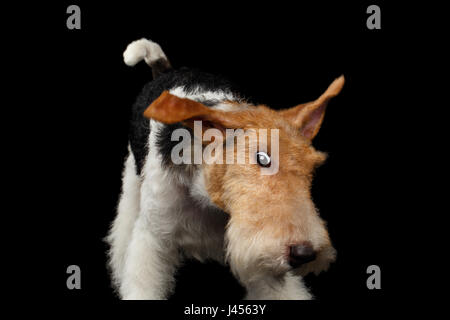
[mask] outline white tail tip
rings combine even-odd
[[[149,66],[154,62],[160,59],[167,59],[166,55],[165,55],[160,46],[156,43],[143,38],[130,43],[127,47],[123,54],[124,61],[126,65],[131,66],[135,65],[143,59]]]

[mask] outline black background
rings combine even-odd
[[[318,276],[309,276],[305,280],[318,300],[313,306],[339,301],[358,301],[375,304],[395,296],[394,285],[398,278],[394,261],[403,240],[394,238],[397,182],[398,174],[395,170],[399,145],[392,142],[397,127],[396,115],[402,111],[391,100],[397,80],[396,71],[403,57],[394,50],[400,40],[393,8],[378,3],[382,11],[382,30],[366,29],[366,9],[370,2],[356,4],[256,3],[252,5],[234,4],[228,2],[188,3],[125,2],[119,3],[63,2],[38,8],[42,14],[35,30],[24,35],[39,58],[26,61],[37,69],[23,85],[24,89],[17,99],[23,99],[30,85],[34,96],[45,102],[38,107],[28,104],[23,113],[38,115],[31,121],[40,128],[32,137],[29,152],[38,155],[32,166],[38,168],[39,177],[28,200],[37,208],[28,225],[39,230],[36,238],[29,241],[29,257],[41,265],[35,298],[40,298],[44,289],[47,299],[63,299],[67,302],[93,301],[115,299],[106,267],[106,244],[102,241],[114,216],[121,184],[121,173],[127,145],[128,118],[131,105],[144,84],[151,80],[151,70],[144,62],[131,69],[123,63],[122,54],[128,43],[144,36],[160,44],[174,67],[188,66],[223,75],[235,82],[256,102],[262,102],[274,108],[285,108],[317,98],[335,78],[342,74],[347,78],[344,90],[329,105],[323,126],[314,142],[316,148],[329,154],[326,164],[318,169],[313,187],[313,198],[328,226],[331,238],[338,252],[338,258],[329,271]],[[239,300],[244,291],[226,270],[214,264],[206,265],[191,262],[180,270],[174,299],[188,302]],[[80,265],[82,273],[82,290],[66,289],[66,267],[72,264]],[[380,266],[382,273],[382,290],[368,290],[366,268],[372,264]],[[68,30],[66,9],[72,3],[81,7],[81,30]]]

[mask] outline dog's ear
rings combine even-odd
[[[283,116],[296,127],[300,129],[302,135],[311,140],[315,137],[319,130],[324,117],[326,107],[330,99],[338,95],[344,84],[345,80],[343,75],[342,75],[331,83],[327,89],[319,98],[314,101],[298,105],[292,108],[279,111]]]
[[[212,109],[196,101],[184,98],[181,98],[171,94],[167,91],[164,91],[145,111],[143,115],[147,118],[152,119],[168,124],[180,122],[189,127],[193,128],[194,124],[194,121],[198,120],[202,121],[202,126],[203,130],[213,127],[223,131],[226,128],[240,128],[238,118],[231,113]]]
[[[184,121],[195,117],[199,118],[209,114],[209,109],[204,105],[195,101],[178,97],[169,93],[168,91],[164,91],[145,111],[143,115],[148,119],[152,118],[153,119],[167,124],[171,124]]]

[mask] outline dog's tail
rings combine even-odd
[[[162,50],[160,46],[156,43],[147,39],[143,38],[130,43],[127,47],[123,54],[125,64],[129,66],[134,66],[143,59],[152,69],[153,77],[154,79],[163,73],[164,73],[173,69],[167,57]]]

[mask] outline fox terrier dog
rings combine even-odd
[[[133,107],[129,138],[129,153],[125,162],[122,191],[115,220],[106,239],[110,246],[109,261],[113,283],[122,299],[167,299],[175,288],[174,275],[186,257],[204,261],[210,259],[228,265],[236,278],[246,289],[246,299],[313,299],[301,278],[308,273],[326,270],[331,262],[335,260],[336,252],[331,243],[325,223],[320,217],[311,199],[310,189],[314,169],[325,160],[326,155],[314,149],[312,141],[321,126],[328,101],[340,92],[344,84],[344,76],[337,78],[317,100],[278,111],[271,109],[264,105],[253,105],[243,98],[232,84],[217,76],[186,68],[174,70],[159,44],[143,38],[129,44],[123,56],[126,65],[133,66],[143,59],[152,68],[153,80],[144,87]],[[184,146],[200,145],[200,156],[214,143],[214,161],[198,161],[195,148],[177,149],[181,137],[176,132],[189,132],[194,138]],[[237,150],[239,146],[256,145],[256,149],[244,147],[241,162]],[[208,130],[213,130],[213,138],[205,136]],[[174,155],[183,156],[179,162]]]

